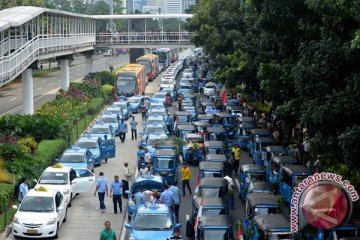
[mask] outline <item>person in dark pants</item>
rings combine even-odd
[[[180,191],[178,187],[174,184],[172,184],[169,189],[169,190],[173,192],[174,206],[174,211],[176,218],[177,223],[179,223],[179,212],[181,200]]]
[[[119,177],[116,175],[114,176],[114,180],[111,184],[110,189],[110,198],[111,196],[113,200],[114,214],[117,214],[117,205],[119,205],[120,213],[122,213],[122,189],[123,183],[119,181]]]
[[[124,119],[122,118],[120,123],[119,124],[118,130],[119,132],[119,137],[122,143],[124,143],[126,136],[127,131],[128,133],[127,125],[124,121]]]
[[[185,187],[186,185],[188,189],[191,196],[192,192],[190,186],[191,172],[189,168],[186,163],[183,163],[183,167],[181,168],[181,172],[182,184],[183,196],[185,196]]]
[[[103,172],[100,172],[99,175],[98,179],[96,181],[96,188],[94,194],[94,196],[96,196],[96,192],[98,192],[98,197],[99,199],[101,212],[104,213],[104,212],[106,208],[104,201],[105,197],[105,195],[108,196],[108,192],[107,181],[105,177]]]
[[[133,141],[134,139],[137,140],[137,130],[136,128],[138,124],[138,122],[136,121],[134,116],[132,116],[132,120],[130,121],[131,131],[131,136]]]
[[[232,153],[234,157],[234,162],[233,164],[234,168],[235,176],[237,176],[240,163],[241,150],[237,144],[236,143],[232,149]]]

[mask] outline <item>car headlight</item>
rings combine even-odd
[[[131,201],[127,202],[129,203],[129,206],[135,206],[135,205],[134,201],[129,200]]]
[[[48,220],[50,221],[47,222],[47,225],[51,225],[55,224],[56,220],[56,218],[52,218]]]
[[[19,220],[18,217],[14,216],[13,221],[15,223],[19,224]]]
[[[70,190],[69,192],[69,189],[66,189],[62,192],[65,194],[69,194]]]

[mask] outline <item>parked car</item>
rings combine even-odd
[[[95,177],[93,173],[86,169],[73,169],[69,167],[65,167],[60,164],[55,164],[54,166],[46,168],[37,181],[35,188],[42,186],[48,189],[53,189],[58,190],[63,193],[69,208],[72,204],[72,200],[78,192],[79,193],[88,192],[95,181]]]
[[[90,150],[89,150],[85,148],[80,148],[76,146],[72,146],[74,147],[67,148],[63,153],[60,158],[56,160],[59,163],[63,166],[72,168],[77,169],[87,169],[91,171],[92,172],[94,172],[94,166],[95,166],[94,162],[94,158]]]
[[[125,224],[125,227],[130,230],[130,235],[129,239],[139,240],[146,239],[167,239],[172,236],[175,229],[179,229],[182,225],[180,223],[176,223],[175,215],[170,208],[163,204],[150,204],[150,203],[141,206],[138,208],[130,224]]]
[[[146,100],[147,98],[143,96],[133,96],[129,98],[128,98],[127,102],[130,103],[132,109],[132,113],[139,113],[140,106],[142,106]]]
[[[17,211],[13,217],[12,232],[15,237],[37,238],[47,238],[51,237],[58,238],[58,232],[63,222],[66,222],[67,212],[67,207],[68,203],[67,200],[59,190],[52,189],[48,189],[44,187],[38,187],[34,189],[30,189],[18,208],[16,205]]]

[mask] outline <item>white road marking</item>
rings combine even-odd
[[[17,99],[18,98],[13,98],[8,101],[13,101]]]

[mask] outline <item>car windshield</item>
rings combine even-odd
[[[21,203],[19,211],[26,212],[53,212],[54,210],[54,205],[53,198],[51,197],[30,196],[29,196],[25,198]]]
[[[180,123],[187,122],[188,122],[188,116],[182,115],[183,116],[179,115],[177,117]]]
[[[205,229],[203,232],[204,237],[203,238],[203,239],[210,240],[216,240],[229,239],[227,235],[229,235],[228,234],[226,229]]]
[[[277,210],[279,209],[272,207],[258,207],[254,208],[254,216],[261,216],[269,214],[273,214],[277,213]]]
[[[174,82],[170,79],[161,79],[161,84],[171,84]]]
[[[155,135],[166,134],[166,133],[163,127],[161,126],[159,127],[147,127],[145,131],[145,134],[151,134]]]
[[[151,104],[149,108],[150,110],[157,109],[165,109],[165,106],[163,105],[155,104]]]
[[[153,98],[165,98],[165,93],[156,93],[158,94],[154,94]]]
[[[93,127],[90,131],[91,134],[108,134],[109,132],[107,127]]]
[[[126,109],[126,102],[122,102],[118,103],[120,102],[117,102],[113,103],[112,107],[117,107],[122,109]]]
[[[224,119],[224,123],[229,124],[235,124],[235,118],[233,117],[227,117],[225,118]]]
[[[129,98],[128,101],[130,103],[137,103],[141,100],[138,98]]]
[[[163,125],[164,124],[164,120],[156,119],[150,119],[146,121],[146,125],[158,125],[159,124]]]
[[[174,159],[172,158],[161,157],[157,157],[157,159],[155,163],[155,167],[161,169],[172,169],[174,166]]]
[[[164,214],[138,214],[135,219],[134,226],[134,230],[141,231],[147,230],[150,231],[170,231],[172,228],[172,223],[171,219],[168,215]]]
[[[101,117],[100,121],[106,123],[116,123],[118,122],[117,117],[106,116],[102,116],[104,117]]]
[[[98,142],[94,141],[80,141],[76,143],[76,146],[80,148],[94,149],[98,149],[99,147]]]
[[[203,197],[222,197],[218,195],[220,195],[220,189],[218,188],[202,188],[201,195]]]
[[[44,172],[41,176],[38,182],[41,184],[62,185],[64,185],[68,184],[68,173],[64,172]]]
[[[65,154],[61,157],[60,162],[63,163],[80,163],[85,161],[83,154]]]

